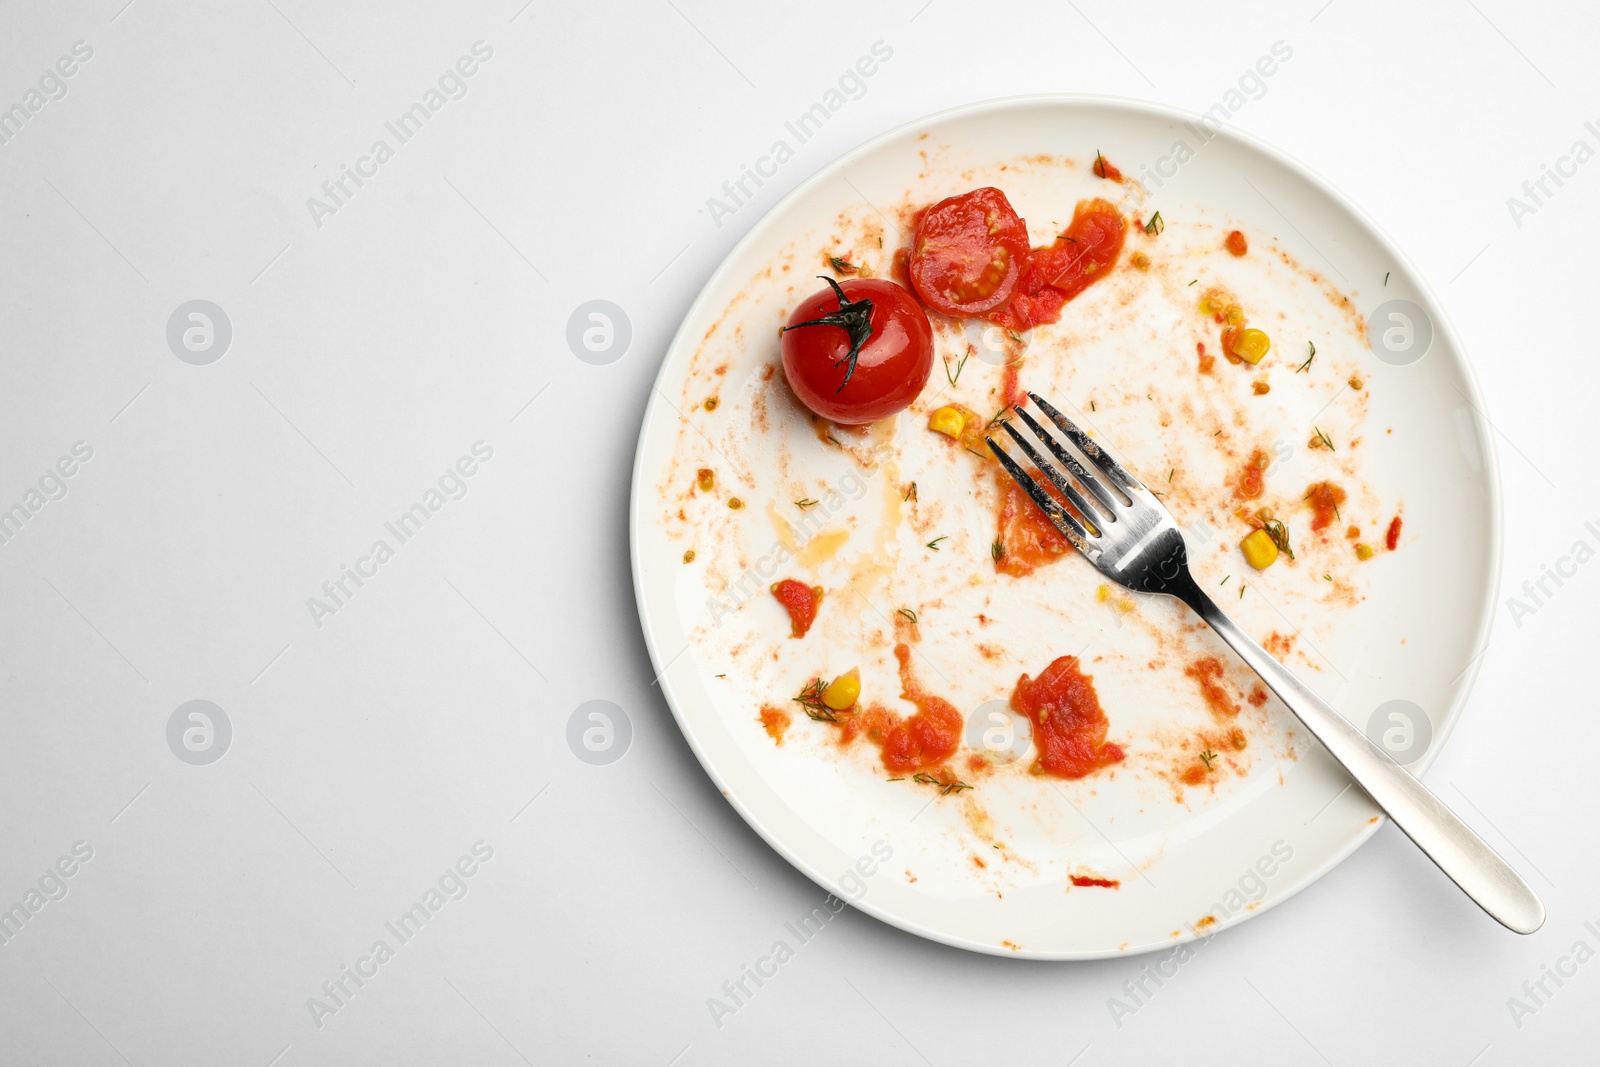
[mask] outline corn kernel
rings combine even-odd
[[[843,711],[853,706],[859,698],[861,686],[859,668],[854,668],[841,675],[826,687],[822,695],[822,701],[829,708],[836,711]]]
[[[1148,270],[1151,262],[1149,256],[1142,252],[1135,252],[1131,258],[1131,263],[1136,269],[1143,270]]]
[[[1256,380],[1252,386],[1254,395],[1264,395],[1270,392],[1270,384],[1261,380]]]
[[[1234,339],[1231,347],[1234,354],[1253,364],[1259,364],[1269,350],[1271,344],[1268,335],[1259,329],[1248,328],[1239,332]]]
[[[1243,324],[1244,320],[1244,316],[1241,306],[1231,304],[1226,306],[1224,313],[1226,323],[1231,326],[1239,326]]]
[[[1215,310],[1215,306],[1209,298],[1203,298],[1199,301],[1198,308],[1201,313],[1208,316],[1212,314]]]
[[[959,439],[966,429],[966,417],[958,407],[948,405],[938,408],[929,415],[929,429],[943,434],[953,439]]]
[[[1364,561],[1372,558],[1374,554],[1374,550],[1370,545],[1363,543],[1358,543],[1355,547],[1357,558]]]
[[[1275,562],[1279,554],[1279,548],[1265,529],[1255,529],[1241,541],[1240,547],[1247,562],[1257,570],[1264,570]]]
[[[697,471],[697,485],[703,491],[708,491],[712,489],[714,485],[714,470],[707,468],[702,468]]]
[[[1348,381],[1348,383],[1353,390],[1360,390],[1364,388],[1364,382],[1359,376],[1352,376]]]

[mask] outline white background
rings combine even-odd
[[[710,0],[321,5],[302,0],[100,0],[86,5],[7,5],[0,15],[0,107],[16,102],[80,39],[94,54],[0,151],[0,509],[12,506],[80,439],[94,455],[0,552],[0,909],[16,904],[78,840],[94,855],[0,952],[0,1062],[81,1064],[628,1063],[1113,1064],[1181,1055],[1188,1063],[1509,1064],[1591,1060],[1600,963],[1588,962],[1520,1020],[1506,1003],[1581,940],[1600,951],[1600,867],[1594,855],[1594,561],[1516,622],[1503,602],[1582,539],[1600,547],[1591,408],[1600,162],[1590,162],[1517,226],[1506,201],[1581,138],[1599,149],[1594,11],[1494,0],[1417,6],[1344,0],[1238,6],[956,3],[754,5]],[[1073,91],[1135,96],[1204,111],[1277,39],[1294,55],[1233,121],[1298,156],[1365,207],[1407,249],[1455,319],[1486,391],[1507,489],[1505,581],[1495,635],[1464,717],[1427,781],[1527,874],[1550,908],[1544,931],[1519,939],[1484,917],[1391,828],[1297,899],[1208,943],[1135,1013],[1115,1020],[1108,1004],[1151,958],[1052,966],[959,953],[846,911],[719,1028],[705,1003],[824,896],[749,831],[697,766],[652,682],[627,572],[626,494],[637,425],[665,343],[699,286],[744,230],[804,176],[870,135],[951,105],[1016,93]],[[705,205],[879,39],[894,56],[754,198],[717,226]],[[479,440],[495,450],[467,486],[320,628],[305,605]],[[467,887],[319,1028],[306,1005],[478,840],[494,849]],[[494,50],[466,87],[319,228],[305,202],[376,139],[479,39]],[[571,711],[597,697],[622,706],[634,725],[631,749],[608,767],[580,763],[564,740]],[[594,297],[625,308],[634,338],[618,362],[591,367],[567,349],[567,316]],[[235,733],[220,762],[191,767],[167,747],[168,717],[196,697],[223,707]],[[192,367],[167,347],[167,317],[196,297],[221,305],[234,331],[223,359]]]

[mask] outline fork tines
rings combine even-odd
[[[1071,506],[1070,511],[1003,448],[992,434],[985,439],[1005,470],[1076,547],[1087,552],[1090,540],[1102,537],[1106,524],[1118,522],[1118,510],[1132,505],[1133,494],[1145,495],[1144,487],[1070,419],[1036,393],[1027,396],[1082,455],[1082,461],[1020,405],[1012,410],[1056,462],[1052,462],[1008,420],[1001,423],[1001,428]]]

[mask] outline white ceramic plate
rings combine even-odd
[[[1370,524],[1403,507],[1402,550],[1347,569],[1361,603],[1330,614],[1288,588],[1295,572],[1237,573],[1277,592],[1232,602],[1248,627],[1302,632],[1294,668],[1356,723],[1386,736],[1416,774],[1432,761],[1457,718],[1486,638],[1499,574],[1499,489],[1480,393],[1442,310],[1394,243],[1344,197],[1285,155],[1233,130],[1207,131],[1196,116],[1139,102],[1051,95],[961,107],[881,136],[833,162],[786,197],[735,247],[692,305],[664,361],[641,428],[631,498],[632,565],[643,630],[669,706],[702,765],[747,822],[800,871],[865,912],[920,935],[967,949],[1054,959],[1092,958],[1157,949],[1213,933],[1287,899],[1342,860],[1378,829],[1376,810],[1274,701],[1258,711],[1267,724],[1247,766],[1221,788],[1183,791],[1137,770],[1131,753],[1166,722],[1205,714],[1198,694],[1129,670],[1118,649],[1187,622],[1175,604],[1139,605],[1140,630],[1090,607],[1083,563],[1068,559],[994,595],[995,616],[1015,598],[1014,627],[994,630],[1031,674],[1087,641],[1103,651],[1085,657],[1131,762],[1110,776],[1053,784],[1021,775],[979,787],[982,809],[891,782],[867,760],[832,757],[799,716],[793,744],[775,747],[754,716],[777,682],[753,692],[708,635],[709,591],[722,592],[706,557],[737,552],[742,564],[774,539],[761,505],[798,478],[839,479],[844,456],[794,460],[770,472],[757,444],[736,456],[753,494],[744,524],[698,545],[699,565],[684,565],[684,536],[666,520],[665,486],[683,477],[685,441],[716,451],[742,429],[704,418],[694,377],[718,359],[725,418],[736,423],[777,349],[771,331],[794,296],[756,293],[765,269],[782,260],[800,295],[841,218],[875,215],[887,226],[886,251],[903,242],[893,205],[928,201],[991,181],[1006,189],[1035,230],[1065,225],[1097,149],[1144,185],[1143,212],[1159,208],[1169,222],[1163,251],[1209,240],[1207,226],[1241,225],[1263,270],[1285,264],[1349,297],[1381,351],[1369,351],[1358,324],[1339,335],[1326,307],[1258,309],[1279,346],[1274,397],[1288,430],[1278,440],[1288,486],[1330,460],[1306,449],[1303,423],[1348,421],[1367,477],[1369,507],[1351,504],[1352,520]],[[1117,328],[1073,341],[1071,379],[1048,383],[1079,403],[1100,389],[1099,430],[1139,426],[1135,393],[1167,387],[1170,372],[1140,369],[1170,327],[1145,328],[1136,311]],[[1243,569],[1232,534],[1208,539],[1195,567],[1203,583]],[[993,679],[945,678],[968,705],[1007,694],[1019,671],[1003,665]],[[1153,441],[1111,439],[1148,483],[1182,443],[1156,450]],[[1292,374],[1305,342],[1294,335],[1320,313],[1319,377]],[[943,567],[993,534],[989,527],[963,530],[955,507]],[[738,607],[742,626],[780,626],[781,612],[752,598]],[[1061,601],[1070,625],[1029,621],[1027,598]],[[996,164],[1038,153],[1080,161],[1059,172]],[[1117,890],[1070,887],[1065,875],[1079,869],[1121,880]],[[1353,367],[1368,397],[1356,406],[1337,376]],[[850,665],[825,632],[806,652]],[[899,470],[934,486],[950,472]],[[774,416],[794,444],[797,415]],[[724,348],[696,364],[709,335]]]

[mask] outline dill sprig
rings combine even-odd
[[[1285,554],[1292,560],[1296,557],[1290,545],[1289,535],[1286,526],[1278,519],[1268,519],[1263,522],[1263,528],[1279,551]]]
[[[944,368],[950,385],[955,386],[968,359],[974,350],[974,346],[969,345],[959,361],[953,375],[950,369],[950,365],[947,357],[943,358]]]
[[[838,722],[834,709],[829,708],[823,700],[823,693],[826,687],[820,676],[806,685],[796,697],[791,699],[795,702],[801,704],[808,717],[815,721]]]
[[[958,780],[946,781],[925,772],[920,772],[911,777],[913,781],[920,784],[940,786],[940,795],[948,795],[975,788],[971,785]]]

